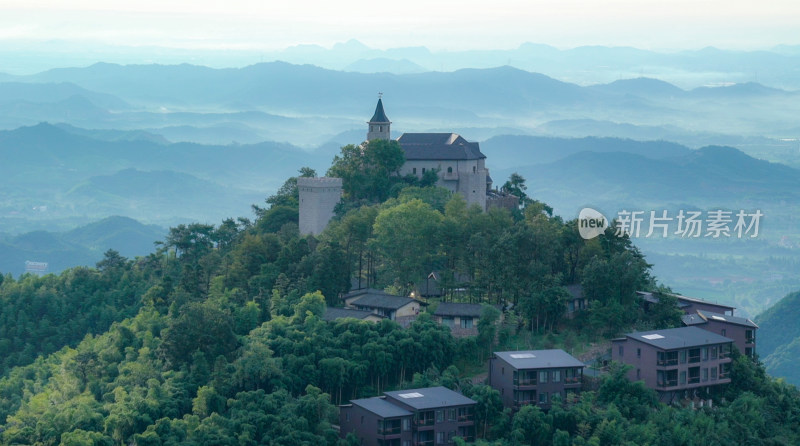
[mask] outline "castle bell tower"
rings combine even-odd
[[[390,127],[391,123],[385,113],[382,102],[381,94],[379,92],[379,98],[374,115],[368,122],[367,142],[376,139],[391,140]]]

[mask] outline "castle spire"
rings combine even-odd
[[[391,140],[390,127],[391,123],[385,113],[382,101],[382,93],[379,93],[379,97],[375,111],[372,117],[368,123],[368,128],[367,141],[378,139]]]

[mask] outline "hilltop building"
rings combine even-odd
[[[340,434],[343,439],[350,433],[354,434],[363,446],[445,445],[454,443],[453,438],[457,436],[468,442],[475,441],[475,429],[474,414],[476,402],[468,397],[444,387],[425,388],[386,392],[379,397],[351,400],[349,404],[340,406]]]
[[[612,359],[633,366],[627,376],[632,381],[643,381],[647,387],[656,390],[661,401],[667,403],[684,398],[710,399],[715,389],[730,382],[730,355],[733,344],[733,339],[692,326],[678,328],[629,333],[624,337],[612,340]]]
[[[688,314],[682,317],[682,321],[685,326],[694,326],[711,332],[716,333],[734,340],[734,345],[745,355],[752,358],[756,352],[756,331],[759,327],[750,319],[711,312],[703,310],[697,310],[692,314]]]
[[[544,409],[549,409],[555,395],[566,401],[573,394],[581,391],[584,363],[560,349],[547,350],[495,352],[489,360],[489,385],[500,392],[503,405],[517,411],[525,404],[535,404]]]
[[[478,143],[468,141],[456,133],[404,133],[397,140],[404,152],[406,161],[400,170],[400,176],[414,175],[420,178],[428,171],[437,171],[439,178],[437,185],[464,196],[468,206],[475,204],[485,211],[487,207],[487,193],[492,183],[485,165],[486,156],[481,152]],[[367,141],[378,139],[391,140],[390,127],[391,123],[385,113],[382,100],[379,98],[374,115],[368,123]]]
[[[360,310],[366,312],[370,312],[380,317],[389,319],[398,322],[401,326],[406,327],[417,318],[420,312],[422,306],[428,304],[412,298],[393,295],[377,289],[368,288],[366,289],[354,290],[342,296],[346,308]]]
[[[319,235],[323,231],[334,214],[334,208],[341,198],[342,192],[342,178],[315,178],[299,177],[297,181],[299,196],[299,229],[301,234]]]
[[[688,314],[693,314],[698,310],[707,311],[730,316],[734,315],[735,307],[691,297],[676,294],[672,294],[677,300],[678,308]],[[650,305],[659,302],[658,294],[650,292],[638,291],[636,293],[642,301],[645,311],[649,310]]]

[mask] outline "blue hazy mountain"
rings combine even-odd
[[[18,275],[25,272],[25,261],[48,262],[48,272],[57,273],[64,269],[75,266],[92,266],[102,258],[105,251],[112,249],[129,258],[146,255],[154,251],[154,242],[163,240],[167,232],[164,228],[153,225],[145,225],[126,217],[113,216],[66,232],[35,231],[15,236],[0,237],[0,272]]]
[[[755,321],[759,326],[757,345],[757,352],[760,358],[765,364],[769,373],[775,376],[782,376],[795,385],[800,385],[800,370],[797,366],[797,361],[800,356],[800,326],[797,322],[800,318],[800,292],[795,292],[787,295],[773,306],[758,316]]]

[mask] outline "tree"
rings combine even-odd
[[[374,203],[381,202],[389,198],[392,185],[403,181],[397,174],[405,161],[404,152],[397,141],[376,139],[362,146],[348,145],[341,148],[341,153],[335,156],[326,176],[342,178],[344,195],[346,199],[353,201],[364,199]]]
[[[438,251],[439,227],[443,219],[442,214],[435,210],[429,205],[418,199],[413,199],[409,201],[383,210],[377,215],[374,226],[375,242],[378,252],[382,254],[396,285],[406,291],[430,272]]]
[[[509,193],[518,197],[520,206],[524,206],[529,200],[526,193],[527,187],[525,178],[515,172],[510,175],[509,179],[505,182],[501,188],[503,192]]]

